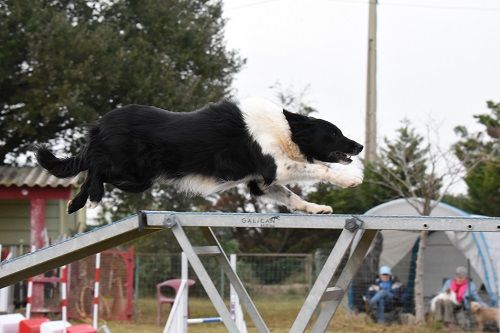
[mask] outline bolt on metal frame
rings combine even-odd
[[[215,256],[224,271],[259,333],[270,332],[238,276],[232,268],[226,255],[212,229],[214,227],[333,229],[341,229],[342,231],[295,320],[290,331],[292,333],[304,332],[308,326],[316,309],[323,304],[316,322],[312,324],[312,332],[319,333],[326,330],[342,299],[351,281],[361,264],[378,230],[409,230],[414,231],[427,230],[431,231],[500,232],[500,217],[433,217],[411,216],[331,215],[212,213],[186,213],[163,211],[142,211],[137,214],[113,223],[73,237],[67,240],[22,256],[0,263],[0,288],[126,242],[160,230],[170,229],[181,247],[229,332],[239,332],[223,300],[203,265],[199,256]],[[184,231],[188,227],[200,227],[209,245],[193,246]],[[351,253],[346,265],[339,272],[341,260],[346,253]],[[357,233],[361,234],[360,241],[353,245],[353,241]],[[332,281],[336,271],[338,278]]]

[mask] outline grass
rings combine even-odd
[[[350,332],[359,333],[377,332],[384,333],[439,333],[444,331],[439,325],[432,323],[420,326],[404,325],[394,325],[390,326],[378,325],[369,321],[364,315],[351,315],[341,308],[335,316],[327,332],[346,333]],[[273,333],[287,333],[304,300],[303,296],[288,295],[283,297],[273,296],[266,298],[258,298],[254,301],[264,320]],[[164,328],[155,326],[156,318],[156,307],[154,299],[142,299],[135,303],[136,315],[132,323],[112,321],[106,323],[112,333],[161,333]],[[208,317],[217,316],[216,311],[207,298],[189,298],[190,317]],[[226,332],[224,324],[189,325],[189,333],[213,333]],[[257,332],[250,319],[245,318],[250,332]],[[168,313],[165,309],[162,325],[166,322]]]

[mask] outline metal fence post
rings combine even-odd
[[[220,272],[220,293],[222,298],[226,297],[225,296],[225,275],[223,267],[221,266],[219,270]]]
[[[134,279],[135,279],[134,284],[134,299],[137,301],[139,297],[139,287],[140,289],[139,281],[140,267],[141,263],[139,255],[136,254],[136,258],[135,263],[136,261]]]

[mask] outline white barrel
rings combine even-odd
[[[61,333],[65,332],[66,329],[72,325],[69,322],[60,320],[62,321],[50,321],[42,323],[40,327],[40,333]]]
[[[16,314],[12,314],[0,315],[0,333],[18,333],[19,331],[19,323],[26,318],[21,314],[17,313]]]

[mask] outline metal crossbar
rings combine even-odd
[[[144,211],[148,221],[148,225],[162,225],[173,216],[179,219],[183,227],[237,227],[250,228],[254,227],[263,228],[337,229],[345,228],[346,221],[354,217],[363,220],[363,230],[394,230],[417,231],[425,230],[434,231],[467,231],[496,232],[500,231],[500,218],[496,217],[441,217],[419,216],[404,216],[340,215],[336,214],[326,215],[282,214],[242,213],[187,213],[152,211]]]
[[[500,232],[500,218],[476,217],[448,217],[320,215],[278,214],[233,214],[211,213],[181,213],[165,211],[143,211],[138,214],[69,239],[29,254],[0,263],[0,289],[16,282],[129,241],[160,230],[171,229],[187,257],[229,332],[239,332],[223,300],[198,257],[207,255],[216,257],[238,295],[242,304],[259,332],[270,332],[236,273],[231,267],[227,257],[211,228],[216,227],[332,229],[342,229],[342,232],[310,292],[291,329],[292,333],[304,332],[317,308],[322,302],[323,306],[317,319],[312,328],[313,333],[325,332],[353,277],[360,266],[378,230],[404,230],[415,231],[426,230],[433,231]],[[201,227],[209,244],[194,247],[182,229],[187,227]],[[348,252],[351,246],[351,255],[342,270],[338,272],[341,260]],[[353,244],[355,233],[363,233],[358,244]],[[339,273],[337,280],[333,281],[335,273]]]

